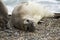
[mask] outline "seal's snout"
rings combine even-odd
[[[35,30],[34,23],[30,20],[26,20],[26,23],[24,24],[25,28],[26,31],[33,32]]]

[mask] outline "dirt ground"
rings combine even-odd
[[[35,32],[25,32],[14,28],[10,29],[1,30],[1,27],[0,30],[0,40],[60,40],[60,18],[56,19],[57,18],[46,18],[42,19],[43,23],[42,23],[37,26],[36,25],[36,29]]]

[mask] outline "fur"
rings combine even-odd
[[[8,20],[7,22],[8,19],[8,13],[7,9],[5,5],[2,1],[3,0],[0,0],[0,27],[5,28],[7,25]]]
[[[37,3],[33,2],[28,2],[24,3],[25,2],[21,3],[15,7],[12,13],[11,22],[14,26],[20,29],[24,29],[26,28],[27,31],[26,25],[25,28],[23,28],[24,26],[22,25],[26,24],[30,23],[31,24],[28,26],[30,29],[34,29],[30,27],[33,27],[36,25],[32,26],[29,26],[32,25],[31,23],[35,24],[33,23],[38,24],[36,23],[42,19],[42,18],[47,17],[53,17],[54,15],[55,14],[48,11],[48,10],[41,5]],[[27,20],[28,20],[28,21],[27,22]]]

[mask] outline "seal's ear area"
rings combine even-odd
[[[35,31],[35,27],[32,21],[30,20],[26,20],[26,23],[24,23],[25,30],[29,32],[34,32]]]

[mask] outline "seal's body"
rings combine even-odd
[[[30,30],[31,28],[31,30],[35,28],[34,27],[35,25],[33,24],[37,24],[42,18],[47,17],[54,17],[54,13],[49,12],[48,10],[41,5],[37,3],[33,2],[28,2],[24,3],[24,2],[15,7],[12,13],[11,21],[12,25],[13,25],[17,28],[25,30],[24,29],[28,30],[27,29],[29,29]],[[28,24],[30,25],[29,26],[25,26],[23,25]],[[29,23],[30,23],[31,24],[29,24]],[[33,26],[32,27],[32,25],[33,25]]]
[[[4,26],[7,26],[8,18],[8,12],[6,7],[2,1],[3,0],[0,0],[0,27],[4,28]]]

